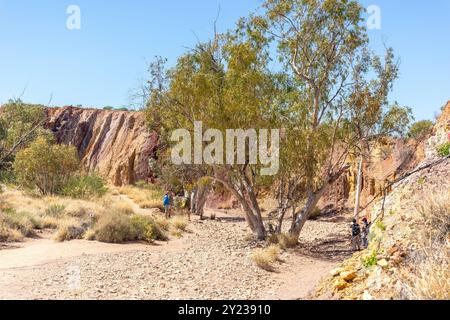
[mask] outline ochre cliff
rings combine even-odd
[[[54,133],[58,143],[76,146],[83,165],[88,171],[96,171],[111,183],[117,186],[133,183],[140,180],[152,181],[152,174],[149,161],[155,155],[157,143],[157,137],[154,133],[150,133],[143,114],[139,112],[115,111],[69,107],[62,108],[48,108],[48,120],[45,126]]]
[[[412,170],[420,163],[434,160],[437,156],[436,150],[438,146],[450,140],[450,100],[444,107],[441,114],[437,120],[432,133],[422,141],[405,141],[401,139],[392,140],[372,152],[371,160],[363,174],[362,183],[361,205],[364,207],[380,194],[387,185],[404,174]],[[356,159],[348,159],[353,165],[350,171],[336,182],[321,202],[320,207],[332,210],[339,210],[345,207],[352,207],[355,201],[354,196],[356,188],[357,170]]]

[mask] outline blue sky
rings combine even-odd
[[[11,98],[20,96],[25,87],[24,101],[46,104],[53,94],[52,105],[115,106],[127,106],[130,102],[130,91],[138,87],[146,75],[146,63],[156,55],[167,57],[170,63],[174,63],[179,55],[196,43],[197,38],[206,39],[213,34],[212,22],[215,18],[220,7],[219,31],[232,27],[240,16],[245,16],[259,6],[260,0],[83,0],[0,0],[0,104]],[[374,50],[381,50],[383,42],[394,47],[396,54],[401,60],[401,72],[390,100],[412,107],[417,119],[431,119],[450,97],[450,0],[421,1],[417,0],[361,0],[365,6],[377,5],[381,8],[382,30],[369,30]],[[70,30],[66,29],[67,7],[74,4],[81,8],[81,30]]]

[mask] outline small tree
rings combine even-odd
[[[69,179],[77,170],[79,166],[79,161],[76,148],[72,146],[58,145],[53,144],[47,139],[43,137],[38,137],[30,146],[18,152],[13,166],[18,182],[24,187],[32,189],[37,188],[42,195],[46,195],[55,194],[61,191],[62,187],[66,184]]]
[[[18,99],[19,100],[11,100],[0,108],[0,170],[9,168],[14,160],[14,156],[19,150],[24,148],[30,143],[35,140],[37,136],[42,135],[50,136],[52,134],[43,128],[43,125],[46,119],[46,114],[45,107],[41,105],[27,104]]]
[[[420,140],[427,136],[428,134],[432,132],[434,124],[433,121],[427,120],[423,120],[421,121],[415,122],[411,127],[408,134],[408,137],[416,140]]]
[[[151,91],[147,111],[149,122],[159,133],[162,144],[170,147],[168,135],[174,130],[182,128],[194,133],[194,121],[202,121],[204,131],[211,129],[220,131],[222,136],[226,136],[226,130],[236,128],[271,129],[273,124],[270,109],[276,96],[273,77],[267,68],[268,59],[266,46],[246,37],[244,33],[216,35],[210,42],[199,44],[192,50],[180,57],[176,66],[167,72],[163,67],[165,60],[159,59],[150,67],[152,78],[150,82]],[[258,238],[265,239],[266,232],[257,198],[259,185],[263,181],[260,176],[259,166],[250,163],[240,164],[226,164],[223,153],[220,160],[211,166],[196,164],[190,167],[191,172],[200,172],[200,176],[193,175],[196,184],[204,176],[224,185],[241,203],[244,209],[245,217],[251,229]],[[220,156],[216,154],[216,159]]]

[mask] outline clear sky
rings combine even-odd
[[[130,91],[138,87],[146,75],[146,63],[156,55],[167,57],[172,65],[187,47],[194,46],[198,38],[204,40],[213,34],[213,22],[220,7],[219,32],[233,27],[238,18],[246,15],[259,6],[259,0],[48,0],[0,0],[0,103],[6,102],[9,98],[21,96],[24,90],[23,101],[46,104],[53,94],[52,105],[78,105],[98,107],[109,106],[121,107],[130,104]],[[381,30],[369,30],[374,50],[381,50],[383,41],[394,48],[396,53],[401,59],[401,73],[390,99],[412,107],[417,119],[433,118],[439,109],[450,97],[450,0],[360,0],[364,6],[377,5],[381,10]],[[81,10],[81,30],[69,30],[66,26],[68,15],[66,11],[69,5],[78,5]]]

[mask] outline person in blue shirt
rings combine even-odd
[[[168,193],[167,192],[164,196],[163,200],[163,204],[165,212],[165,216],[166,218],[170,218],[171,214],[170,213],[170,197]]]

